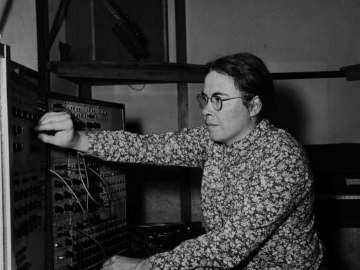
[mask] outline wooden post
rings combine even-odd
[[[49,23],[48,4],[48,0],[36,0],[36,18],[37,32],[38,62],[39,84],[39,90],[45,92],[45,97],[47,97],[47,94],[50,90],[50,73],[48,69],[48,62],[50,61],[50,57],[49,53],[50,49],[49,40]],[[54,265],[54,247],[53,240],[50,236],[46,240],[47,244],[45,257],[46,255],[45,269],[52,269]],[[45,222],[45,226],[48,236],[52,234],[49,233],[52,232],[52,211],[50,203],[46,203],[46,209],[47,217]],[[51,181],[45,181],[46,197],[46,202],[51,201],[52,197],[52,192]]]
[[[175,0],[175,13],[176,35],[176,51],[177,63],[187,63],[187,51],[186,28],[186,7],[185,5],[186,1],[180,0]],[[189,169],[182,169],[182,179],[180,183],[180,190],[181,222],[191,222],[191,182]],[[178,107],[178,129],[181,130],[184,128],[188,127],[189,122],[188,99],[188,83],[177,83]]]

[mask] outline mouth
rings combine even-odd
[[[205,125],[208,127],[213,127],[217,126],[217,124],[205,121]]]

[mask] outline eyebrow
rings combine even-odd
[[[215,92],[210,96],[228,96],[226,93],[220,92]],[[203,90],[201,93],[201,94],[205,96],[207,96],[204,92]]]

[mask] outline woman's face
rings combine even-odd
[[[210,99],[202,111],[207,129],[209,133],[210,138],[214,141],[229,145],[242,139],[250,133],[255,128],[256,124],[252,110],[244,105],[241,98],[224,101],[223,102],[221,111],[217,111],[213,108]],[[238,97],[241,97],[241,92],[235,88],[233,79],[227,76],[214,71],[212,71],[205,77],[204,88],[202,94],[210,98],[213,96],[217,96],[223,99]]]

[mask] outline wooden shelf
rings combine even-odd
[[[360,64],[356,64],[358,65],[354,65],[343,67],[340,69],[346,73],[346,76],[347,80],[360,80]]]
[[[119,84],[138,83],[203,83],[206,73],[203,65],[150,63],[128,63],[106,62],[99,62],[94,61],[90,62],[50,62],[50,70],[55,73],[60,77],[75,81],[79,81],[94,84],[110,84],[117,83]]]
[[[318,79],[339,78],[344,78],[346,77],[346,73],[340,70],[338,71],[328,71],[298,72],[294,72],[276,73],[272,73],[272,76],[274,80],[284,80],[305,79]]]
[[[165,63],[142,63],[136,62],[132,63],[104,62],[91,61],[89,62],[50,62],[50,70],[58,75],[59,77],[68,79],[76,83],[84,83],[94,85],[125,84],[138,83],[203,83],[206,74],[205,65]],[[337,71],[326,71],[304,72],[273,73],[272,75],[274,80],[310,79],[333,78],[345,78],[347,73],[344,69]]]

